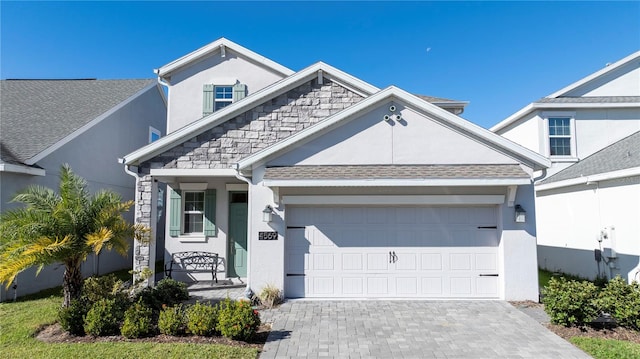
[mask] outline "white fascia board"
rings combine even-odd
[[[122,102],[113,107],[106,112],[87,123],[39,153],[31,158],[25,161],[26,164],[31,165],[36,163],[71,141],[121,109],[146,92],[155,87],[159,87],[157,83],[152,83],[139,91]]]
[[[233,169],[151,169],[149,174],[153,177],[235,177],[237,172]]]
[[[513,178],[511,179],[501,178],[499,179],[396,179],[345,180],[263,180],[263,185],[269,187],[435,187],[478,186],[508,186],[527,185],[532,183],[530,178]]]
[[[575,103],[568,102],[564,103],[534,103],[530,104],[489,129],[491,132],[497,132],[507,127],[534,110],[541,110],[550,109],[557,110],[561,109],[570,111],[576,109],[602,109],[625,108],[636,108],[640,107],[640,103],[636,102],[605,103]]]
[[[37,176],[45,176],[47,172],[43,169],[20,165],[5,163],[0,163],[0,172],[17,173],[21,174],[25,174]]]
[[[283,196],[282,201],[285,205],[494,205],[503,204],[505,199],[505,195],[414,195],[410,196],[398,195],[348,195],[344,196],[340,195],[318,195],[314,196]]]
[[[454,126],[484,139],[528,160],[539,169],[550,167],[551,163],[549,159],[519,145],[455,115],[418,97],[396,87],[390,86],[347,108],[306,129],[301,131],[274,145],[245,158],[237,163],[240,170],[245,169],[255,164],[259,163],[290,146],[332,127],[338,123],[362,114],[367,109],[389,99],[395,98],[414,108],[436,116]]]
[[[535,191],[542,191],[578,185],[588,184],[603,181],[629,177],[640,176],[640,166],[632,168],[604,173],[576,178],[545,184],[535,184]]]
[[[640,51],[638,51],[594,73],[581,79],[558,91],[546,96],[548,98],[556,98],[561,96],[600,77],[621,67],[634,60],[640,59]]]
[[[230,50],[249,59],[285,76],[293,75],[294,71],[286,67],[252,51],[223,37],[188,54],[161,67],[153,71],[162,78],[168,75],[172,72],[184,66],[194,62],[210,54],[220,51],[222,45],[228,50]]]
[[[357,88],[366,94],[370,91],[372,93],[379,90],[375,87],[324,63],[319,62],[290,76],[260,90],[242,100],[233,103],[203,118],[185,126],[123,157],[123,164],[133,165],[144,161],[160,153],[165,149],[175,145],[181,141],[186,140],[233,118],[268,100],[273,98],[317,76],[317,71],[322,70],[325,77],[330,77],[348,85],[352,88]]]

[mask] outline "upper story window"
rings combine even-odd
[[[570,122],[570,118],[562,118],[552,117],[548,119],[549,123],[549,134],[550,156],[571,156],[571,138],[572,138]]]
[[[573,114],[561,113],[547,113],[545,117],[547,134],[547,142],[548,156],[557,160],[572,160],[576,158],[576,148],[575,125]]]
[[[244,84],[237,83],[234,85],[212,84],[205,84],[203,87],[203,116],[206,116],[227,106],[234,102],[244,98],[246,94],[246,85]]]
[[[215,86],[214,99],[214,111],[216,111],[224,107],[225,107],[233,102],[233,86]]]

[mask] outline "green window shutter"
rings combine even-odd
[[[208,189],[205,193],[205,205],[204,232],[205,236],[215,236],[216,234],[215,216],[216,212],[216,189]]]
[[[212,84],[206,84],[204,85],[203,86],[203,116],[209,115],[209,114],[213,113],[214,107],[214,85]]]
[[[242,99],[245,98],[246,94],[246,86],[247,85],[238,83],[233,86],[233,100],[234,102]]]
[[[175,237],[179,236],[181,232],[181,216],[182,210],[181,191],[173,189],[169,187],[168,188],[170,195],[170,213],[169,217],[170,223],[170,236]]]

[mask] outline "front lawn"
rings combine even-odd
[[[573,337],[569,341],[590,355],[597,359],[631,359],[640,358],[640,344],[625,341],[608,339],[583,337]]]
[[[44,343],[34,338],[39,328],[55,322],[57,310],[62,302],[62,297],[58,295],[45,298],[27,300],[18,302],[0,303],[0,347],[4,358],[76,358],[80,357],[107,358],[193,358],[200,357],[223,358],[248,358],[255,359],[258,353],[256,349],[213,344],[169,343],[137,342],[110,342],[88,343],[58,344]]]

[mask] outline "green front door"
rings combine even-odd
[[[229,222],[228,245],[228,261],[227,266],[228,270],[227,277],[246,277],[247,273],[247,238],[248,192],[229,192]]]

